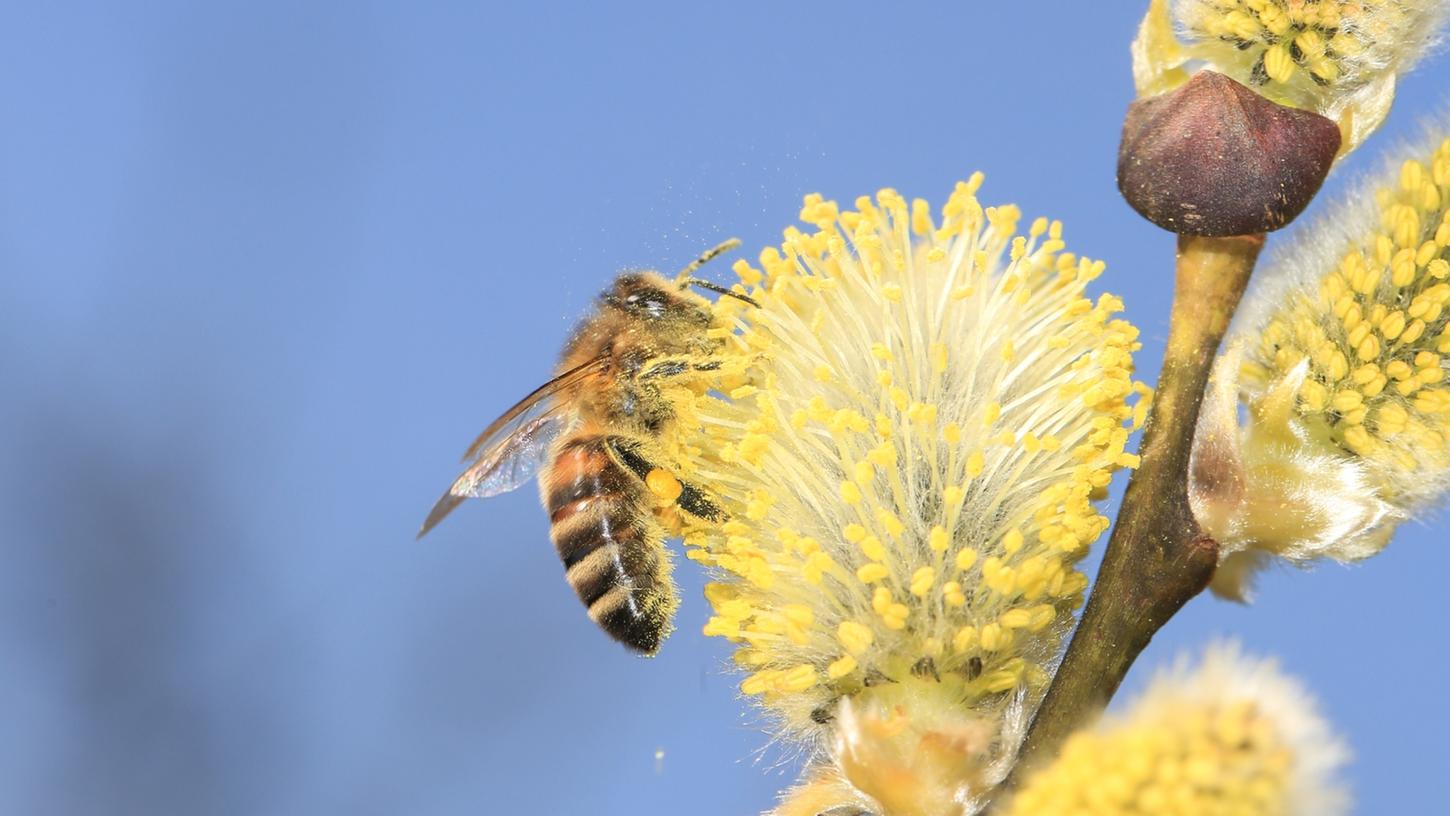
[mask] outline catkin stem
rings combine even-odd
[[[1194,520],[1187,498],[1188,464],[1196,422],[1214,356],[1247,283],[1265,238],[1262,234],[1223,238],[1179,236],[1175,295],[1163,367],[1140,447],[1141,463],[1129,482],[1097,579],[1071,643],[1032,724],[1018,762],[1003,789],[1010,789],[1037,765],[1053,759],[1068,736],[1103,710],[1138,655],[1167,620],[1207,586],[1217,564],[1217,544],[1202,533]]]

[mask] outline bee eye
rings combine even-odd
[[[639,310],[652,317],[660,317],[667,311],[668,303],[663,296],[655,292],[649,292],[642,294],[635,294],[626,298],[626,303],[631,307]]]

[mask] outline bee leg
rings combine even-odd
[[[676,504],[683,510],[691,515],[708,521],[717,522],[725,520],[725,514],[723,510],[706,496],[703,491],[685,482],[681,482],[682,490],[680,495],[676,500]]]
[[[663,507],[658,507],[653,510],[654,516],[664,530],[673,538],[681,535],[684,526],[680,511],[675,504]]]
[[[638,373],[637,379],[644,380],[667,378],[694,372],[717,372],[725,368],[724,361],[703,353],[699,355],[656,358],[650,362],[649,366]]]
[[[652,362],[650,366],[638,375],[639,379],[643,380],[674,377],[685,373],[695,368],[688,358],[666,357]]]
[[[673,499],[675,505],[685,512],[698,518],[714,522],[724,521],[725,514],[721,508],[708,498],[704,491],[686,482],[679,480],[666,470],[655,466],[642,455],[638,444],[622,437],[607,437],[608,447],[621,464],[630,470],[656,494],[665,497],[678,490]]]

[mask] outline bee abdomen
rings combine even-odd
[[[663,534],[649,512],[644,486],[607,454],[600,436],[565,441],[543,484],[546,507],[553,521],[551,536],[566,570],[566,578],[588,610],[591,619],[614,638],[637,651],[654,654],[665,634],[676,599],[664,572]]]

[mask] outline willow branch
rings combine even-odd
[[[1175,294],[1164,364],[1140,447],[1141,463],[1129,483],[1095,585],[1063,661],[1032,724],[1008,789],[1037,765],[1053,758],[1067,737],[1104,709],[1138,655],[1170,617],[1207,586],[1217,564],[1217,544],[1201,532],[1188,505],[1187,478],[1192,439],[1213,358],[1244,290],[1264,240],[1263,234],[1227,238],[1179,237]]]

